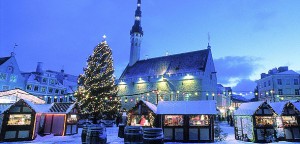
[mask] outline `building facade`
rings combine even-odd
[[[18,65],[13,52],[10,57],[6,57],[0,58],[0,91],[6,91],[14,89],[21,89],[46,101],[46,103],[61,102],[69,102],[74,100],[73,97],[74,92],[77,90],[77,77],[66,73],[62,70],[58,72],[50,70],[43,70],[43,65],[40,61],[35,72],[21,72]]]
[[[144,34],[141,25],[141,1],[138,0],[137,7],[135,14],[135,21],[130,32],[131,38],[131,46],[129,63],[118,80],[118,86],[119,90],[118,94],[121,98],[122,106],[127,109],[133,107],[138,100],[143,99],[155,104],[159,101],[178,101],[209,100],[214,100],[217,93],[217,79],[212,55],[211,48],[209,45],[206,49],[190,52],[148,59],[144,60],[140,60],[140,53],[142,38]]]
[[[7,57],[4,57],[0,58],[0,91],[2,91],[19,88],[20,89],[24,89],[25,85],[25,80],[23,76],[22,75],[16,60],[14,55],[12,52],[11,56]]]
[[[299,81],[300,83],[300,74],[292,70],[289,70],[286,66],[284,67],[275,68],[266,73],[262,73],[261,75],[261,79],[257,80],[257,97],[259,101],[263,100],[267,100],[269,102],[273,102],[289,100],[300,100],[300,96],[299,92],[300,86]]]
[[[22,73],[25,78],[26,83],[25,90],[30,93],[39,97],[44,100],[45,100],[46,103],[61,102],[68,102],[73,101],[73,95],[77,88],[77,77],[69,74],[66,74],[63,69],[59,72],[54,71],[50,70],[43,70],[43,63],[40,62],[39,61],[35,72]]]

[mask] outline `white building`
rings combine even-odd
[[[269,102],[281,101],[290,100],[300,100],[300,96],[299,92],[300,86],[299,84],[300,80],[300,74],[292,70],[288,70],[287,66],[283,67],[275,68],[271,70],[269,70],[268,74],[264,73],[261,74],[261,79],[257,80],[257,91],[258,89],[257,97],[259,101],[263,100],[267,100]]]

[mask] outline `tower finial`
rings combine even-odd
[[[137,8],[135,12],[135,21],[133,27],[132,25],[132,30],[131,28],[130,34],[137,33],[141,33],[139,34],[143,35],[142,27],[141,26],[141,13],[142,15],[141,8],[141,0],[138,0],[137,3]]]
[[[208,31],[208,44],[207,48],[210,49],[211,48],[210,43],[210,35]]]
[[[13,49],[12,53],[11,51],[11,56],[15,56],[15,48],[18,46],[15,42]]]
[[[101,37],[103,38],[102,42],[106,43],[106,37],[108,36],[104,35]]]

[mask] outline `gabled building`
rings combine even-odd
[[[0,91],[3,91],[17,88],[22,89],[24,89],[25,84],[25,80],[23,76],[22,75],[16,60],[14,54],[13,52],[10,57],[4,57],[0,58]]]
[[[266,100],[270,102],[282,101],[289,100],[300,100],[300,93],[299,88],[300,90],[300,83],[299,85],[300,79],[300,74],[292,70],[289,70],[287,66],[283,67],[275,68],[266,73],[262,73],[261,75],[261,79],[257,80],[257,97],[259,101],[264,100]]]
[[[130,60],[128,65],[123,72],[118,81],[119,92],[118,94],[121,98],[123,107],[128,109],[133,106],[138,100],[143,99],[155,104],[159,101],[183,101],[206,100],[214,100],[217,93],[217,81],[215,69],[210,44],[206,49],[190,52],[142,60],[140,58],[140,52],[142,40],[144,33],[141,24],[141,1],[138,0],[137,7],[135,14],[135,21],[130,32],[131,38]]]

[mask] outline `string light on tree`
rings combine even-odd
[[[87,61],[87,65],[84,69],[84,74],[79,75],[78,84],[79,86],[75,95],[80,103],[82,109],[85,113],[92,114],[95,118],[100,115],[104,114],[111,118],[117,113],[120,106],[120,101],[116,97],[117,91],[117,87],[115,84],[114,70],[113,65],[112,52],[106,41],[106,37],[104,34],[102,42],[95,47],[93,53],[89,57]]]

